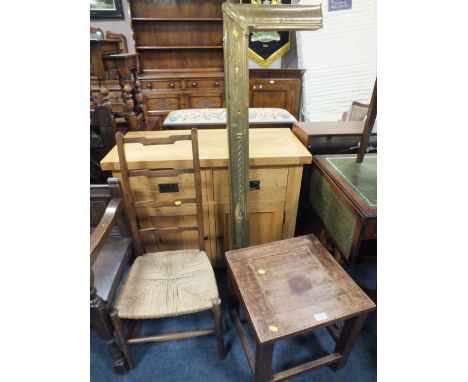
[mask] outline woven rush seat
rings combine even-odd
[[[137,257],[121,289],[114,306],[120,318],[131,319],[148,319],[182,315],[211,309],[213,305],[213,299],[217,299],[219,295],[213,270],[206,253],[197,249],[195,250],[184,250],[150,253]]]

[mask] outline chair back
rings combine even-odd
[[[128,216],[130,228],[134,245],[135,256],[141,255],[145,253],[145,238],[151,235],[158,237],[166,234],[181,233],[194,230],[198,231],[198,245],[200,250],[204,251],[205,247],[204,240],[204,232],[202,202],[201,179],[197,129],[193,128],[190,134],[179,135],[175,135],[164,138],[156,138],[138,137],[126,138],[119,132],[115,134],[118,153],[124,202]],[[138,169],[129,170],[125,152],[125,145],[131,143],[137,143],[145,146],[152,145],[166,145],[185,140],[190,140],[192,147],[193,164],[192,168]],[[159,200],[149,199],[137,200],[131,186],[130,179],[135,177],[158,178],[177,177],[183,174],[189,174],[193,174],[194,180],[195,195],[191,198],[182,198],[171,200]],[[197,224],[188,226],[158,227],[152,225],[148,226],[142,227],[139,218],[138,210],[143,209],[147,210],[153,208],[179,207],[186,204],[196,205],[196,210]]]

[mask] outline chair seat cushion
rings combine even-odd
[[[150,253],[137,257],[128,274],[114,305],[120,318],[131,319],[145,319],[175,316],[207,310],[213,307],[212,300],[218,298],[218,291],[213,270],[206,253],[198,250],[184,250]]]
[[[226,124],[226,108],[209,108],[207,109],[184,109],[171,111],[163,122],[163,126],[202,125],[221,125]],[[249,123],[254,124],[280,124],[297,122],[296,118],[286,110],[277,108],[249,108]]]

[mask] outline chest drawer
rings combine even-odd
[[[185,88],[188,89],[198,89],[196,88],[205,89],[224,89],[224,80],[220,79],[189,79],[185,81]]]
[[[274,168],[251,168],[249,172],[249,202],[274,201],[285,201],[286,197],[288,174],[288,168],[282,167]],[[228,170],[213,170],[214,197],[215,203],[229,203],[229,187]]]
[[[181,81],[177,80],[141,80],[141,89],[144,90],[163,90],[180,89],[181,87]]]

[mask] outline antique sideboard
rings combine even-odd
[[[141,84],[141,90],[144,96],[148,116],[159,116],[164,120],[170,111],[182,109],[221,108],[225,107],[225,84],[223,71],[203,70],[177,70],[145,71],[138,76]],[[278,108],[285,109],[299,120],[303,70],[297,69],[251,69],[249,83],[249,103],[252,108]]]
[[[312,163],[312,156],[288,128],[251,128],[250,133],[250,183],[249,201],[251,245],[255,245],[293,237],[295,228],[303,165]],[[225,129],[198,130],[202,178],[203,209],[205,230],[206,251],[213,265],[224,265],[224,252],[231,249],[231,227],[228,178],[228,162],[227,133]],[[141,168],[163,168],[176,165],[190,166],[191,150],[189,142],[181,141],[173,145],[160,146],[156,149],[138,144],[126,144],[126,154],[130,169]],[[193,175],[183,174],[176,177],[147,179],[143,177],[132,178],[131,184],[136,200],[144,200],[150,195],[161,200],[171,200],[190,197],[194,194]],[[195,208],[191,205],[181,205],[177,207],[152,208],[141,209],[138,216],[140,227],[148,226],[150,221],[155,225],[163,227],[178,225],[190,225],[196,223]],[[145,243],[147,252],[197,247],[197,237],[196,232],[187,231],[182,234],[148,238]],[[115,146],[101,162],[101,169],[112,171],[113,176],[120,178],[118,156]],[[130,132],[126,136],[165,137],[176,134],[187,134],[183,129],[170,131]]]

